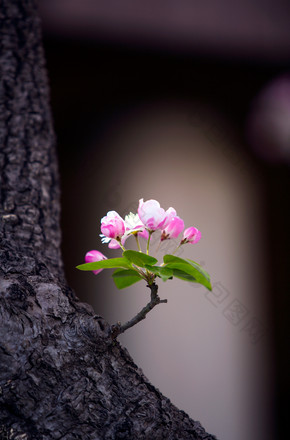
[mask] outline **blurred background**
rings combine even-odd
[[[290,242],[289,226],[290,94],[290,3],[285,1],[256,0],[240,2],[225,0],[218,2],[180,0],[165,1],[41,0],[40,7],[51,90],[52,109],[57,137],[62,185],[63,252],[67,278],[79,297],[93,306],[95,311],[111,323],[127,321],[149,301],[149,292],[143,282],[122,291],[117,290],[108,271],[95,276],[75,269],[89,249],[98,249],[109,257],[120,255],[118,251],[109,250],[100,240],[100,219],[111,209],[123,216],[137,209],[139,199],[157,199],[165,209],[172,205],[188,227],[195,226],[201,230],[203,239],[197,244],[184,246],[179,256],[195,259],[211,274],[213,291],[180,281],[159,282],[159,294],[169,302],[159,305],[143,321],[119,338],[152,383],[176,405],[221,440],[271,440],[284,438],[289,390],[289,366],[288,321],[289,299],[288,251]],[[160,254],[173,251],[176,243],[168,241]]]

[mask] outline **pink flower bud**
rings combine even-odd
[[[107,237],[113,239],[121,239],[125,232],[125,223],[124,221],[117,212],[113,211],[109,211],[106,216],[101,219],[101,232]]]
[[[100,261],[108,258],[100,252],[96,250],[92,250],[88,252],[87,252],[85,256],[85,263],[88,263]],[[96,275],[102,271],[104,269],[100,269],[98,270],[91,271]]]
[[[158,229],[164,229],[170,221],[176,214],[176,212],[173,208],[169,208],[166,212],[162,207],[161,209],[159,202],[155,200],[149,200],[144,202],[143,198],[139,200],[138,214],[140,219],[148,230],[154,231]]]
[[[174,216],[170,221],[166,227],[162,232],[161,239],[161,241],[172,238],[177,238],[177,237],[184,228],[184,221],[180,218],[178,216]]]
[[[183,234],[183,238],[182,242],[185,243],[191,243],[193,244],[198,242],[201,238],[201,233],[197,228],[193,227],[186,228]]]

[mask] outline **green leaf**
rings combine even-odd
[[[180,279],[185,281],[194,282],[196,283],[197,281],[194,277],[183,271],[178,269],[171,269],[173,272],[173,276]]]
[[[130,270],[117,269],[112,275],[117,288],[122,289],[127,287],[143,279],[138,273],[138,272],[132,269]]]
[[[175,269],[186,273],[191,276],[195,279],[197,283],[204,285],[207,289],[212,290],[210,281],[210,277],[208,273],[197,263],[192,260],[188,259],[184,259],[170,255],[164,255],[164,262],[168,268]]]
[[[132,266],[131,264],[126,258],[122,257],[123,258],[118,258],[106,259],[99,261],[90,263],[82,264],[77,266],[77,269],[85,271],[88,271],[102,269],[116,268],[120,267],[125,268],[131,268]]]
[[[184,259],[188,262],[194,267],[201,273],[203,274],[206,279],[210,282],[210,277],[209,273],[202,268],[203,267],[199,265],[199,264],[194,261],[190,259]]]
[[[145,267],[145,265],[150,265],[150,266],[155,264],[159,261],[157,259],[141,252],[139,252],[132,250],[127,250],[123,252],[123,256],[131,262],[135,264],[136,266],[141,267]]]
[[[168,279],[172,278],[173,274],[173,270],[166,267],[156,266],[145,265],[145,268],[154,274],[159,276],[161,277],[163,281],[167,281]]]

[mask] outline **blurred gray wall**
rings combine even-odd
[[[119,338],[150,380],[180,408],[202,422],[208,431],[225,440],[272,439],[272,366],[268,331],[269,311],[267,307],[267,281],[264,254],[263,188],[255,165],[244,155],[234,148],[235,137],[226,122],[212,112],[174,102],[148,106],[124,117],[110,128],[101,145],[90,145],[81,168],[75,178],[77,188],[71,187],[72,193],[77,190],[84,195],[81,204],[77,206],[75,214],[79,232],[75,254],[79,255],[79,264],[86,250],[98,249],[108,256],[119,256],[122,252],[109,250],[100,240],[100,219],[109,210],[116,210],[123,216],[130,211],[136,212],[139,198],[156,198],[165,209],[172,205],[184,220],[187,227],[193,225],[202,231],[202,239],[197,245],[188,245],[181,249],[183,257],[189,257],[201,263],[212,276],[213,292],[209,293],[204,288],[177,280],[159,283],[160,297],[168,299],[168,304],[156,307],[145,320]],[[136,314],[149,300],[149,292],[143,281],[123,291],[116,290],[109,272],[103,271],[99,276],[78,272],[74,275],[77,292],[83,292],[96,311],[112,323],[119,321],[124,322]],[[166,252],[172,252],[176,245],[168,241]],[[135,247],[133,239],[125,245]],[[219,127],[218,135],[214,127]]]

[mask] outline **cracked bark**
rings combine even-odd
[[[184,412],[179,410],[148,381],[124,348],[110,337],[110,326],[87,305],[80,302],[65,282],[60,252],[59,191],[54,136],[49,105],[49,98],[36,1],[2,0],[0,8],[1,43],[0,62],[2,82],[0,132],[1,139],[0,162],[1,169],[0,212],[0,275],[0,439],[67,439],[215,439],[212,435],[207,434],[198,422],[191,420]]]

